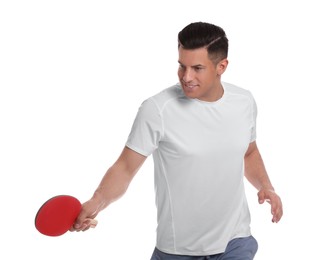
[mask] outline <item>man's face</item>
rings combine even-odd
[[[227,60],[220,61],[216,66],[208,57],[207,49],[201,48],[193,50],[187,50],[180,47],[178,51],[179,51],[179,59],[178,61],[180,65],[178,71],[178,75],[181,85],[186,96],[190,98],[195,98],[203,101],[212,102],[217,100],[220,98],[222,89],[220,81],[220,77],[226,68],[227,64]],[[222,68],[222,62],[226,62],[225,63]]]

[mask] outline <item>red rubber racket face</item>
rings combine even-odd
[[[47,201],[41,206],[36,215],[35,220],[35,226],[38,231],[43,234],[49,236],[59,236],[67,232],[71,227],[75,221],[80,212],[81,208],[81,203],[75,198],[71,196],[67,195],[60,195],[52,198]]]

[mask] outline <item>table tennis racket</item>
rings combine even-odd
[[[36,215],[35,220],[35,226],[38,231],[43,234],[49,236],[59,236],[65,233],[71,228],[79,214],[81,210],[82,206],[79,200],[72,196],[68,195],[59,195],[49,199],[41,206]],[[90,219],[91,223],[91,227],[96,227],[97,221],[93,219]]]

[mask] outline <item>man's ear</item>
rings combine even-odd
[[[221,76],[225,71],[226,70],[228,65],[228,61],[226,57],[225,59],[223,59],[220,61],[219,62],[216,67],[217,76]]]

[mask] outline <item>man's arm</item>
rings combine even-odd
[[[280,198],[275,191],[272,185],[266,170],[261,156],[258,148],[255,141],[249,144],[249,146],[244,158],[245,168],[245,176],[248,180],[258,191],[258,198],[260,205],[266,201],[271,204],[271,212],[273,216],[272,221],[276,223],[280,220],[283,214],[282,202]]]
[[[117,160],[108,170],[101,181],[92,198],[84,203],[81,211],[74,225],[71,229],[71,231],[84,231],[90,228],[91,224],[92,224],[91,219],[94,219],[99,212],[105,208],[111,203],[120,198],[126,191],[130,183],[135,175],[146,159],[146,157],[134,151],[127,147],[124,147],[123,151]]]

